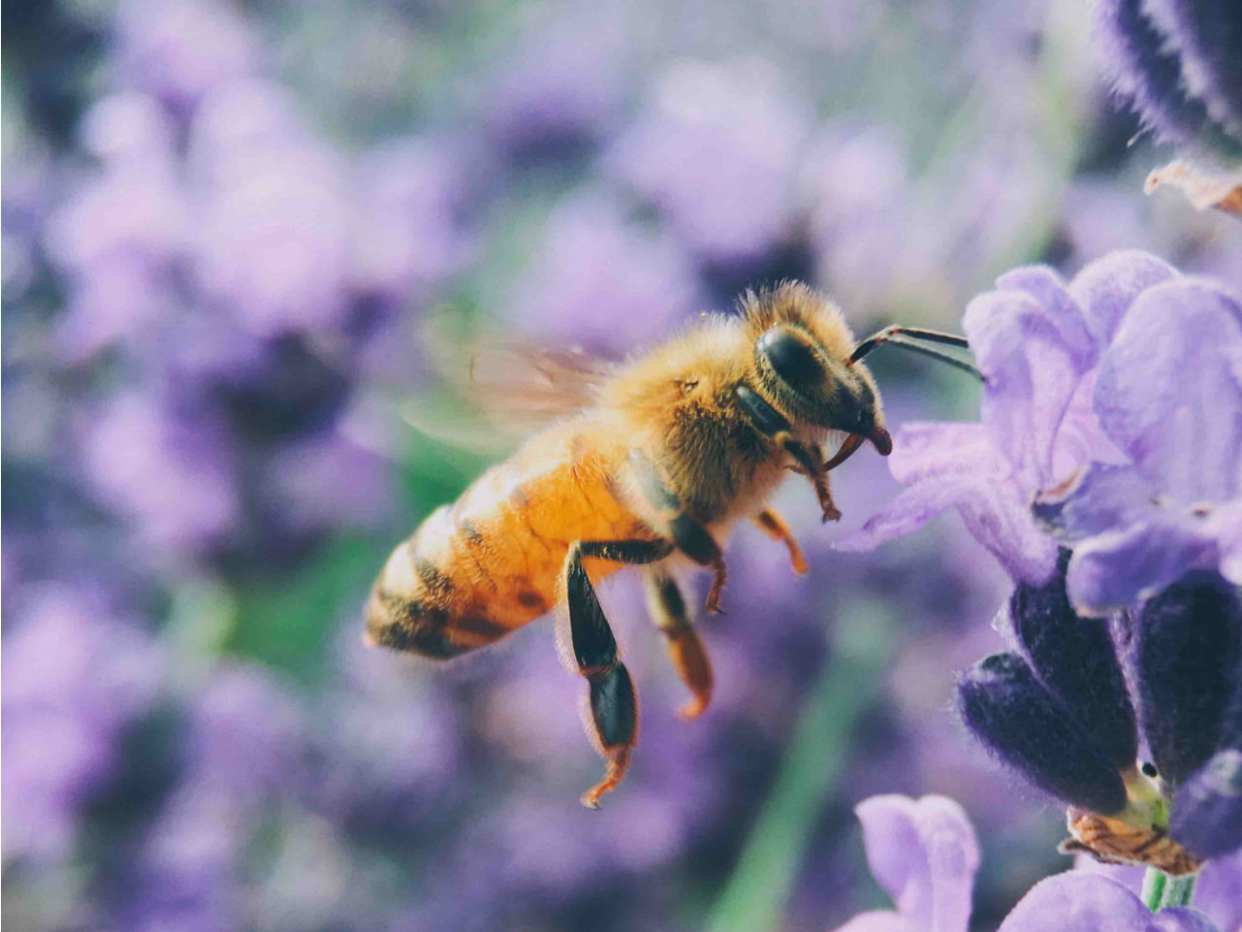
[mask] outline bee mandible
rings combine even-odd
[[[588,681],[584,720],[589,738],[606,761],[606,775],[581,798],[590,809],[622,781],[636,743],[639,720],[635,688],[594,590],[596,582],[628,565],[642,567],[650,613],[692,698],[681,714],[693,719],[707,708],[714,684],[710,664],[673,573],[679,564],[710,568],[713,574],[705,609],[717,613],[728,572],[720,543],[733,523],[746,518],[787,547],[795,573],[806,572],[806,561],[785,520],[765,503],[792,469],[811,482],[825,521],[840,519],[827,476],[868,440],[882,456],[892,451],[877,386],[862,359],[881,344],[901,345],[979,374],[970,364],[927,343],[966,347],[964,337],[892,326],[857,344],[837,306],[805,285],[790,282],[740,298],[738,314],[708,316],[677,337],[620,366],[549,365],[544,374],[570,383],[566,391],[580,406],[530,439],[512,458],[485,471],[451,506],[442,506],[393,551],[377,578],[365,610],[368,643],[446,661],[499,640],[563,603],[568,609],[561,650],[569,666]],[[838,443],[830,459],[823,450],[830,439]]]

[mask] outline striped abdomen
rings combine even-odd
[[[440,507],[411,537],[395,548],[376,581],[367,610],[367,633],[371,643],[446,660],[490,643],[548,612],[558,600],[558,582],[569,546],[578,540],[609,540],[653,536],[614,496],[612,477],[616,457],[591,446],[582,432],[563,429],[536,438],[511,460],[488,470],[451,506]],[[600,562],[590,570],[596,579],[618,568],[617,564]]]

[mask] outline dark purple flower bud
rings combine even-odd
[[[1230,748],[1216,754],[1180,788],[1175,799],[1170,819],[1170,836],[1202,858],[1217,858],[1242,848],[1242,750]]]
[[[1104,0],[1096,6],[1096,31],[1116,90],[1129,99],[1148,125],[1169,141],[1185,146],[1209,145],[1227,152],[1237,152],[1242,139],[1242,125],[1236,119],[1242,107],[1242,6],[1232,0]]]
[[[1236,589],[1213,571],[1193,571],[1146,603],[1140,615],[1137,664],[1139,697],[1144,727],[1155,763],[1166,781],[1181,784],[1217,751],[1226,722],[1226,713],[1242,675],[1242,607]]]
[[[1065,587],[1065,574],[1071,552],[1063,548],[1059,554],[1057,574],[1043,587],[1019,583],[1011,597],[1010,608],[1014,632],[1030,664],[1042,684],[1072,714],[1112,765],[1121,771],[1136,765],[1138,739],[1136,719],[1106,618],[1081,618],[1069,603]]]
[[[1120,775],[1088,735],[1038,681],[1028,664],[1014,653],[998,653],[983,659],[959,676],[956,699],[960,715],[977,738],[1041,789],[1060,799],[1100,814],[1114,814],[1124,808],[1128,798]]]

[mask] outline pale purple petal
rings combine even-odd
[[[1001,925],[998,932],[1158,932],[1173,932],[1177,925],[1164,930],[1152,924],[1153,917],[1137,896],[1119,883],[1098,875],[1071,871],[1048,878],[1040,882],[1027,893]],[[1182,926],[1188,932],[1194,926]]]
[[[1179,277],[1179,273],[1162,260],[1148,253],[1136,250],[1124,250],[1111,253],[1085,266],[1074,278],[1068,287],[1069,292],[1082,310],[1088,326],[1099,345],[1106,346],[1111,342],[1125,314],[1137,296],[1154,285]]]
[[[1055,484],[1052,468],[1052,455],[1057,430],[1091,357],[1080,346],[1070,342],[1058,319],[1026,291],[1003,290],[985,293],[971,300],[962,322],[978,364],[987,379],[981,403],[981,419],[994,442],[1012,466],[1016,477],[1033,489]]]
[[[1181,502],[1223,501],[1242,493],[1242,385],[1236,363],[1242,351],[1242,303],[1220,286],[1199,280],[1181,279],[1148,289],[1134,302],[1102,360],[1093,404],[1105,433],[1130,455],[1140,471]]]
[[[962,477],[941,480],[927,480],[906,489],[856,531],[835,542],[834,548],[844,551],[864,551],[914,532],[949,508],[957,508],[972,535],[993,554],[1013,577],[1034,584],[1043,584],[1055,569],[1057,546],[1036,523],[1026,502],[1018,498],[1011,486],[975,477]]]
[[[973,881],[980,859],[977,840],[966,814],[958,804],[944,797],[930,796],[915,801],[901,795],[871,797],[855,808],[863,829],[868,862],[877,880],[893,898],[900,913],[914,928],[928,932],[965,932],[969,921]]]
[[[982,425],[977,423],[937,422],[903,424],[893,435],[893,449],[888,461],[889,470],[894,479],[904,484],[913,484],[928,478],[962,475],[979,475],[991,472],[1003,473],[1006,467],[991,444]]]
[[[1215,540],[1191,519],[1179,520],[1157,511],[1150,520],[1093,537],[1075,546],[1067,574],[1067,590],[1076,609],[1083,615],[1100,615],[1115,607],[1124,607],[1157,593],[1193,568],[1215,568],[1218,562],[1218,547]]]
[[[922,932],[896,912],[876,910],[860,914],[838,928],[835,932]]]
[[[1060,540],[1068,544],[1077,543],[1089,537],[1127,526],[1141,520],[1148,520],[1159,507],[1152,503],[1157,491],[1150,482],[1131,467],[1105,465],[1097,462],[1090,465],[1079,483],[1060,501],[1037,500],[1033,508],[1034,515]]]
[[[1205,530],[1217,539],[1219,553],[1219,570],[1223,576],[1238,585],[1242,585],[1242,499],[1213,510],[1212,514],[1207,518]]]
[[[1162,909],[1159,913],[1153,916],[1148,927],[1148,932],[1220,932],[1217,928],[1204,913],[1194,908],[1175,907]]]
[[[1035,265],[1019,267],[1000,276],[996,280],[997,290],[1024,293],[1032,297],[1040,304],[1046,318],[1056,329],[1067,353],[1073,358],[1078,369],[1085,370],[1097,359],[1096,345],[1082,310],[1062,279],[1053,269],[1047,266]]]

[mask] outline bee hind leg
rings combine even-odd
[[[700,639],[688,620],[684,598],[675,580],[664,571],[657,570],[647,574],[645,579],[648,607],[653,621],[667,639],[669,654],[680,677],[692,694],[692,699],[679,710],[683,719],[690,720],[701,714],[709,704],[713,686],[713,677],[709,659]]]
[[[580,542],[571,546],[566,561],[565,582],[573,659],[579,673],[587,679],[589,686],[587,712],[584,718],[589,738],[608,764],[604,778],[580,798],[587,808],[598,808],[600,798],[619,784],[627,771],[632,750],[637,741],[638,719],[637,698],[632,678],[618,656],[615,638],[582,562],[585,556],[630,563],[646,563],[664,559],[672,550],[666,542],[635,540],[611,542]]]

